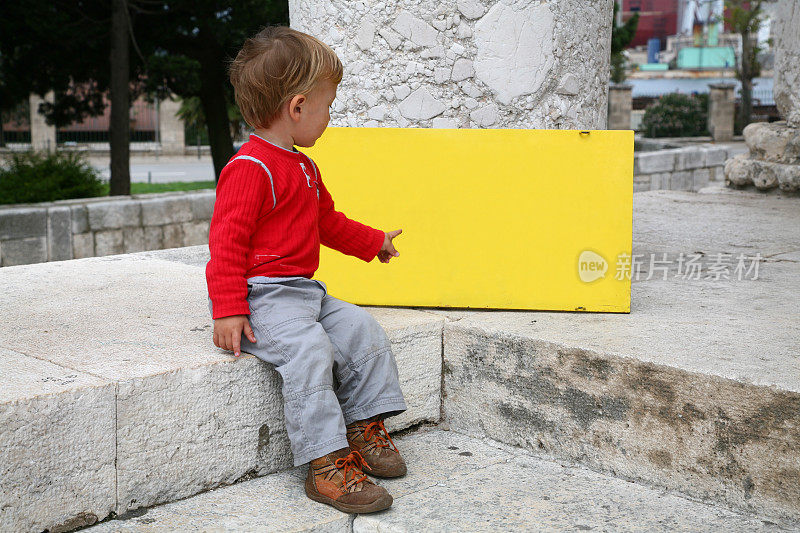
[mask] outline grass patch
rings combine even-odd
[[[131,194],[142,194],[192,190],[205,189],[214,189],[216,185],[215,181],[199,181],[197,182],[179,182],[157,183],[131,183]],[[106,182],[103,186],[103,195],[109,195],[109,186]]]

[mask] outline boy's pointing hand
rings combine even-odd
[[[214,320],[214,325],[213,340],[215,345],[223,349],[233,351],[235,356],[239,357],[240,353],[241,336],[243,332],[252,343],[256,344],[256,339],[252,329],[247,315],[235,315]]]
[[[377,256],[382,263],[388,263],[391,257],[396,257],[400,255],[393,245],[392,240],[402,232],[402,229],[386,232],[385,233],[385,237],[383,245]]]

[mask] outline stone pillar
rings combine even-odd
[[[158,117],[159,139],[162,153],[173,155],[183,155],[185,150],[185,131],[183,121],[176,115],[180,107],[180,103],[175,96],[175,101],[172,98],[159,101],[158,110]]]
[[[780,116],[786,120],[787,126],[796,128],[800,127],[800,2],[789,0],[781,0],[776,8],[775,27],[774,98]]]
[[[608,129],[613,130],[631,130],[632,99],[632,86],[625,84],[615,84],[609,86],[608,125]]]
[[[34,93],[29,96],[30,112],[30,121],[31,143],[33,150],[41,150],[54,151],[56,148],[56,130],[55,126],[48,125],[45,121],[45,117],[38,112],[40,103],[45,102],[54,102],[54,93],[51,91],[46,94],[44,99]]]
[[[719,83],[717,84],[709,84],[710,92],[708,116],[708,129],[711,134],[713,141],[721,142],[731,141],[733,137],[734,129],[735,107],[734,84]]]
[[[346,0],[289,0],[291,26],[329,44],[343,61],[345,72],[332,113],[331,126],[486,128],[606,129],[612,12],[612,0],[585,1],[581,0],[514,0],[441,0],[437,2],[419,2],[415,0],[384,0],[373,2]]]
[[[748,124],[742,132],[750,152],[727,160],[724,168],[725,182],[728,187],[747,187],[751,185],[760,190],[800,191],[800,4],[795,0],[780,0],[776,9],[774,42],[775,46],[775,67],[774,96],[779,113],[784,120],[771,123],[757,122]]]

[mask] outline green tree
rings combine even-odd
[[[624,50],[634,38],[638,25],[639,13],[635,12],[622,26],[617,26],[617,14],[620,8],[617,0],[615,0],[613,8],[612,25],[611,50],[611,56],[610,60],[611,68],[611,80],[615,83],[622,83],[626,78],[625,70],[626,66],[626,59],[623,53]]]
[[[288,3],[284,0],[233,0],[226,2],[211,0],[176,0],[159,2],[155,0],[138,0],[131,8],[146,17],[147,23],[137,32],[137,40],[143,51],[148,49],[146,91],[165,97],[172,92],[185,99],[197,97],[208,132],[212,158],[217,179],[223,167],[234,153],[229,109],[234,106],[233,89],[228,80],[227,64],[236,54],[245,40],[265,25],[275,24],[288,25]]]
[[[41,112],[49,124],[59,127],[103,113],[106,106],[105,95],[109,94],[113,70],[116,90],[112,92],[112,100],[118,100],[116,108],[112,107],[111,166],[111,194],[127,194],[130,186],[128,152],[129,129],[128,110],[129,102],[137,96],[138,86],[128,83],[140,75],[141,63],[134,61],[119,61],[124,57],[129,35],[136,24],[125,11],[126,0],[103,1],[99,0],[48,0],[36,3],[34,10],[27,2],[3,2],[0,6],[0,94],[3,98],[2,109],[17,105],[32,92],[43,96],[52,89],[55,96],[54,102],[41,104],[39,109],[30,112]],[[115,31],[118,38],[111,44]],[[112,12],[117,14],[112,24]]]
[[[736,78],[741,82],[741,103],[737,120],[739,131],[752,121],[752,95],[753,85],[752,80],[761,74],[761,65],[758,57],[761,51],[756,38],[764,16],[762,7],[766,0],[725,0],[725,6],[728,12],[728,16],[724,17],[725,22],[731,27],[732,31],[741,35],[742,43],[741,55],[736,67]]]

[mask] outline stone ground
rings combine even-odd
[[[691,500],[680,495],[602,475],[575,464],[555,461],[489,440],[470,438],[454,432],[434,430],[416,432],[396,439],[407,460],[410,472],[403,478],[377,481],[395,497],[392,508],[379,513],[353,516],[309,500],[303,490],[304,466],[209,491],[187,499],[138,511],[86,528],[92,533],[178,531],[285,531],[364,532],[470,531],[475,532],[515,531],[639,531],[662,532],[687,531],[776,531],[777,527],[769,522]]]

